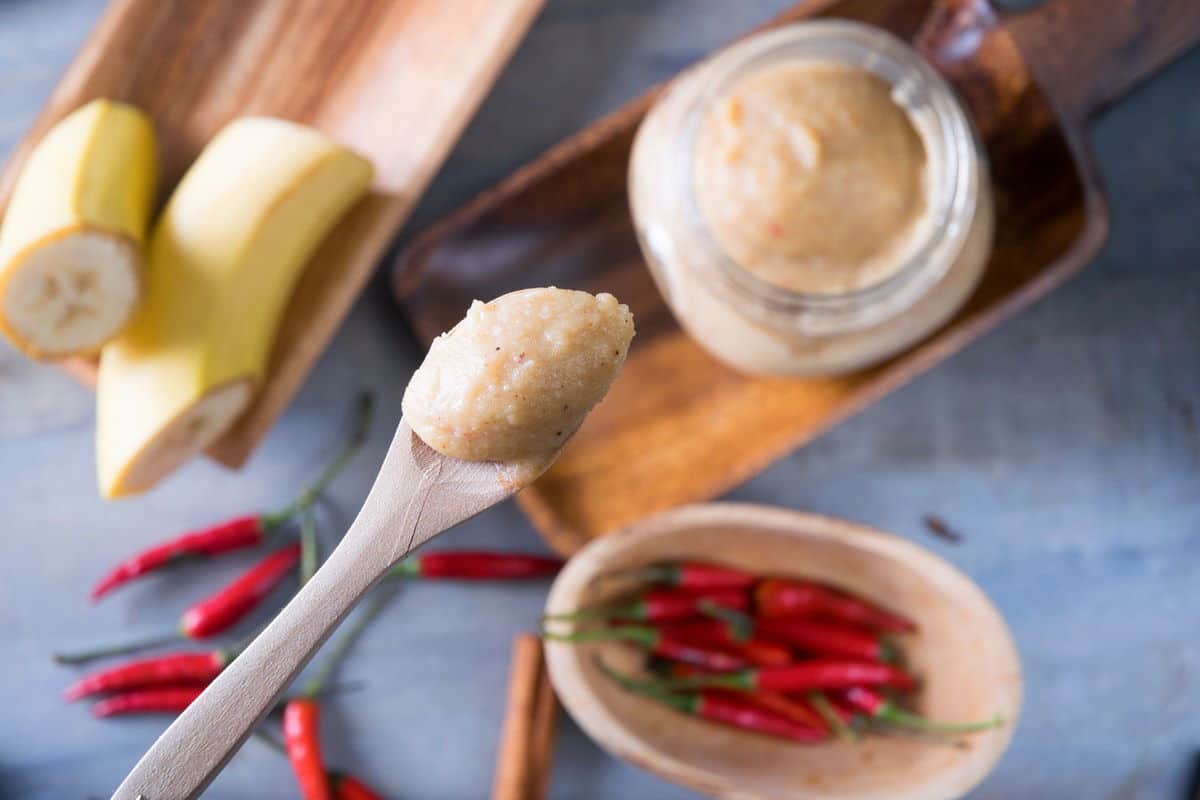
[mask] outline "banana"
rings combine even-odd
[[[0,231],[0,330],[22,351],[34,358],[47,359],[94,352],[123,328],[135,312],[141,289],[141,250],[159,176],[153,125],[142,112],[130,106],[105,100],[95,100],[70,113],[51,128],[31,152],[15,186]]]
[[[227,125],[208,145],[175,189],[150,239],[147,299],[126,331],[102,350],[98,377],[97,464],[101,494],[109,499],[145,491],[216,439],[242,415],[263,377],[278,322],[307,260],[340,217],[365,191],[373,174],[369,162],[308,127],[277,119],[244,117]]]

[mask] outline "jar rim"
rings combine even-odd
[[[685,118],[677,168],[684,171],[676,185],[684,187],[687,222],[715,259],[719,274],[726,284],[779,314],[794,316],[802,312],[804,325],[842,329],[872,326],[908,308],[943,277],[961,248],[977,209],[981,154],[976,134],[952,88],[940,74],[908,44],[883,29],[847,20],[815,20],[795,23],[750,38],[733,46],[701,68],[703,84]],[[733,86],[752,73],[767,67],[805,60],[841,63],[867,70],[904,95],[920,96],[934,123],[932,133],[943,160],[937,185],[931,188],[927,222],[903,263],[883,280],[858,289],[835,293],[819,293],[794,290],[766,280],[740,265],[716,242],[695,197],[692,168],[700,123],[708,109]],[[846,312],[854,311],[855,325],[846,325]],[[901,77],[882,71],[886,65]]]

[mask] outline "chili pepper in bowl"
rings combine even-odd
[[[697,591],[708,591],[724,589],[747,589],[754,585],[757,580],[755,576],[739,569],[701,562],[667,561],[627,570],[611,573],[610,577],[620,579]]]
[[[185,560],[209,557],[262,544],[270,540],[295,516],[307,510],[341,471],[366,439],[373,408],[372,395],[364,393],[359,399],[355,431],[351,438],[318,478],[303,491],[288,506],[274,513],[241,516],[207,527],[185,533],[140,551],[119,564],[101,578],[92,589],[90,596],[93,602],[119,587],[135,579]]]
[[[490,580],[508,580],[546,577],[557,573],[563,565],[563,560],[558,558],[516,553],[475,550],[435,551],[419,553],[406,559],[391,570],[388,577],[407,577],[429,579]]]
[[[700,609],[708,616],[725,621],[747,633],[785,644],[815,655],[856,659],[889,663],[897,660],[898,653],[891,644],[872,632],[844,623],[838,623],[804,617],[754,618],[737,611],[705,603]]]
[[[723,688],[744,691],[773,691],[783,693],[805,693],[818,690],[847,689],[860,686],[877,686],[907,691],[915,688],[916,682],[910,675],[898,667],[877,663],[843,660],[818,659],[797,662],[785,665],[761,667],[717,674],[710,674],[670,680],[666,687],[680,690],[710,688]]]
[[[798,723],[827,731],[832,729],[827,720],[817,711],[809,700],[792,698],[778,692],[759,692],[745,694],[745,698],[765,709],[789,718]],[[702,674],[701,670],[689,664],[659,660],[651,668],[655,673],[677,678],[684,678]]]
[[[590,629],[564,634],[543,631],[541,635],[544,640],[568,643],[579,643],[624,641],[635,645],[655,655],[672,660],[695,665],[714,672],[725,672],[747,668],[750,663],[746,658],[709,645],[697,644],[673,635],[669,631],[651,626],[621,626],[617,627]]]
[[[911,632],[916,630],[916,624],[904,617],[847,594],[810,581],[782,578],[766,578],[755,586],[754,595],[756,610],[760,617],[769,619],[802,616],[820,616],[884,632]]]
[[[792,654],[786,646],[753,634],[744,636],[736,626],[719,619],[697,619],[664,624],[659,628],[669,636],[683,642],[689,642],[702,647],[727,650],[743,658],[749,663],[762,666],[772,666],[786,664],[792,661]]]
[[[64,691],[64,696],[68,701],[108,692],[119,692],[151,686],[190,684],[206,685],[230,663],[236,655],[237,648],[223,648],[204,652],[179,652],[138,660],[82,677]]]
[[[649,698],[689,715],[743,730],[804,743],[815,743],[827,738],[827,732],[819,727],[802,723],[756,704],[738,693],[711,689],[680,693],[651,682],[633,679],[610,668],[601,659],[596,658],[597,667],[610,679],[627,691]]]
[[[288,574],[292,574],[300,556],[300,544],[294,543],[272,553],[219,591],[189,607],[183,614],[178,630],[172,634],[111,646],[72,653],[56,654],[53,659],[60,664],[78,664],[101,658],[135,652],[169,643],[181,639],[202,639],[221,633],[239,622],[270,594]]]
[[[749,609],[749,599],[744,591],[723,589],[703,591],[672,589],[650,589],[628,602],[605,605],[562,614],[548,615],[542,619],[569,622],[608,621],[639,621],[659,623],[702,616],[702,605],[706,603],[716,606],[740,610]]]
[[[868,718],[897,727],[924,733],[941,734],[963,734],[977,732],[997,727],[1003,724],[1003,719],[998,716],[984,720],[962,723],[931,720],[900,708],[885,696],[866,687],[856,686],[848,689],[841,693],[841,697],[847,705],[864,713]]]

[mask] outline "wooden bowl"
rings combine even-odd
[[[857,743],[837,741],[808,746],[730,730],[676,712],[617,687],[597,670],[592,657],[602,646],[606,662],[628,673],[639,670],[640,654],[621,645],[547,645],[548,670],[560,700],[579,725],[607,751],[664,778],[718,798],[809,798],[921,800],[961,797],[985,777],[1005,750],[1017,722],[1022,685],[1018,655],[1003,619],[981,590],[957,569],[911,542],[842,520],[762,506],[718,503],[683,507],[647,519],[616,534],[593,541],[569,561],[551,589],[546,609],[550,615],[605,601],[623,588],[594,580],[598,575],[666,559],[709,560],[767,574],[802,576],[834,584],[915,619],[920,631],[901,640],[911,668],[923,682],[914,707],[931,718],[960,721],[1002,715],[1003,727],[958,738],[935,740],[904,735],[870,736]]]

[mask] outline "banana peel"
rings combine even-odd
[[[18,349],[33,358],[46,359],[93,353],[120,331],[132,317],[141,294],[142,248],[158,181],[157,147],[152,123],[144,113],[131,106],[99,98],[75,110],[52,127],[31,152],[17,180],[0,231],[0,329]]]
[[[368,161],[303,125],[270,118],[242,118],[227,125],[208,145],[174,191],[151,236],[146,298],[128,329],[102,349],[98,376],[97,459],[100,494],[109,499],[144,492],[226,431],[249,405],[263,378],[278,323],[306,262],[330,230],[367,188],[373,171]]]

